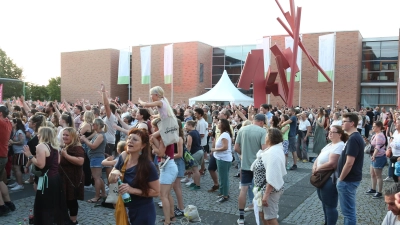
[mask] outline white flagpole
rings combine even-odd
[[[149,95],[151,87],[151,82],[152,76],[150,72],[149,84],[149,92],[148,91],[149,97],[149,102],[153,101],[152,100],[151,97],[150,93]],[[151,58],[152,60],[151,53],[152,51],[150,51],[150,70],[151,72]]]
[[[333,59],[334,64],[333,69],[332,85],[332,103],[331,107],[333,108],[335,104],[334,103],[334,96],[335,80],[335,59],[336,43],[336,32],[334,32],[334,44]]]
[[[272,36],[269,36],[269,43],[270,41],[269,46],[271,49]],[[268,94],[268,100],[267,101],[269,105],[270,103],[270,94]],[[270,57],[268,58],[271,59],[271,51],[269,51]],[[264,76],[266,76],[265,74],[265,70],[264,72]],[[270,62],[269,63],[272,61],[270,59]],[[267,77],[263,78],[265,79]]]
[[[300,70],[299,85],[299,107],[301,107],[301,101],[302,85],[302,73],[301,69]],[[303,35],[300,35],[300,39],[302,36]],[[301,59],[301,63],[302,63],[302,57]],[[300,66],[300,69],[301,67],[302,68],[301,64]],[[302,56],[303,54],[301,54],[301,58]],[[302,53],[302,51],[300,52]],[[293,47],[294,49],[294,46]]]
[[[173,53],[174,52],[173,49],[173,43],[172,45],[172,68],[171,83],[171,100],[170,105],[173,106],[173,84],[174,80],[173,77],[174,71],[173,72],[174,65],[173,67],[174,62],[173,64],[174,60]]]
[[[128,73],[129,71],[129,77],[128,92],[128,100],[131,101],[131,56],[132,52],[131,50],[131,46],[128,46],[128,52],[129,52],[128,56],[129,68]]]

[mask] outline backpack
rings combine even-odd
[[[194,165],[194,159],[193,157],[184,144],[183,145],[183,159],[185,163],[185,169],[187,170],[191,169]]]

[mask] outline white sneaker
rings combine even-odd
[[[393,181],[392,177],[386,177],[383,181],[385,182],[392,181]]]
[[[89,189],[93,187],[91,183],[89,186],[84,186],[85,189]]]
[[[13,191],[22,190],[24,189],[24,186],[22,185],[17,185],[9,190]]]
[[[190,180],[184,185],[189,186],[193,183],[194,183],[194,181],[191,177]]]
[[[7,187],[12,188],[16,187],[17,185],[18,187],[18,183],[16,182],[12,183],[14,184],[7,185]]]
[[[158,205],[161,209],[163,207],[162,204],[162,202],[158,202]]]
[[[184,178],[179,181],[182,183],[187,183],[190,179],[187,177]]]
[[[244,225],[244,219],[240,219],[240,217],[237,221],[237,224],[240,225]]]
[[[247,207],[243,210],[246,212],[253,211],[254,210],[254,206],[252,205]]]

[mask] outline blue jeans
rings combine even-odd
[[[338,217],[337,204],[338,206],[338,193],[336,187],[333,183],[331,178],[329,178],[322,188],[317,188],[317,192],[318,196],[322,203],[326,225],[334,225],[337,223]]]
[[[336,186],[338,193],[339,197],[339,201],[342,213],[344,217],[344,225],[352,225],[357,223],[356,212],[356,190],[360,183],[360,181],[353,182],[339,181],[338,179]]]
[[[394,167],[392,167],[392,164],[389,158],[388,163],[389,163],[388,170],[388,177],[393,177],[394,171]]]

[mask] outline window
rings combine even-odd
[[[374,107],[378,106],[391,107],[395,107],[397,103],[396,104],[397,98],[397,88],[395,87],[361,87],[361,106],[364,107]]]
[[[200,69],[199,74],[199,82],[203,82],[204,80],[204,64],[202,63],[200,63],[200,66],[199,71]]]

